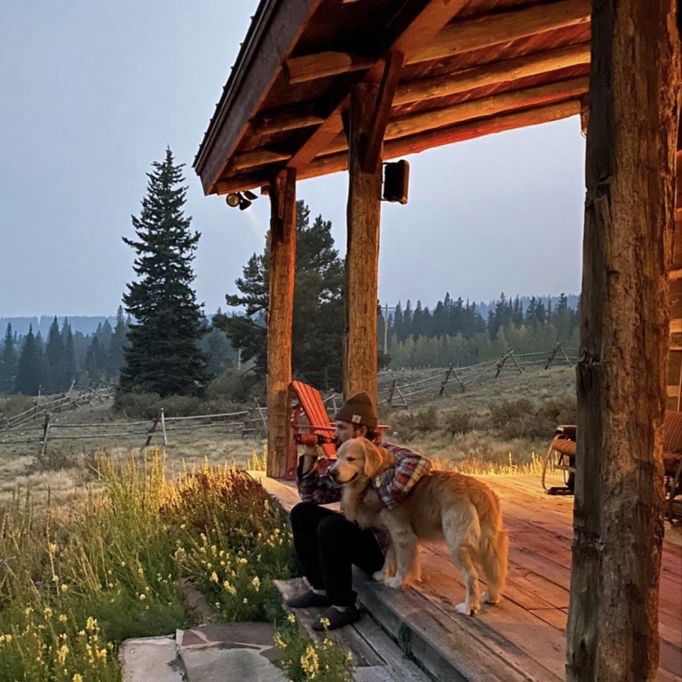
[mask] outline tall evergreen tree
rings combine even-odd
[[[122,306],[119,306],[117,313],[117,318],[109,346],[107,366],[107,373],[110,378],[114,380],[118,379],[119,373],[124,363],[124,349],[128,327],[125,320]]]
[[[60,384],[63,390],[68,390],[76,378],[77,368],[75,346],[73,333],[69,322],[66,318],[63,320],[61,333],[63,349],[63,359],[61,364],[60,379]]]
[[[296,230],[297,266],[295,286],[293,336],[293,368],[297,376],[320,386],[330,385],[340,389],[342,380],[343,334],[344,317],[342,296],[344,273],[343,264],[338,255],[331,232],[331,223],[319,216],[310,224],[310,210],[303,201],[298,201]],[[230,307],[244,306],[246,315],[216,315],[213,321],[216,326],[225,330],[235,347],[241,349],[241,358],[245,361],[255,357],[257,373],[262,374],[266,368],[266,319],[269,294],[268,290],[269,272],[266,252],[261,255],[253,254],[243,269],[243,276],[235,282],[240,294],[225,296]]]
[[[134,318],[127,335],[128,345],[124,350],[124,366],[121,372],[120,385],[123,390],[156,392],[164,396],[171,394],[195,394],[201,391],[206,382],[205,361],[198,345],[203,332],[201,308],[191,286],[194,276],[191,264],[194,258],[200,233],[190,231],[191,219],[183,214],[187,188],[183,186],[182,164],[175,165],[171,150],[167,148],[164,162],[153,162],[153,171],[148,174],[147,194],[143,199],[140,215],[132,219],[138,240],[122,239],[137,252],[133,267],[138,279],[129,285],[123,299],[127,312]]]
[[[49,330],[45,353],[46,376],[45,379],[45,390],[51,393],[55,393],[64,389],[62,382],[62,364],[64,360],[64,347],[58,323],[57,317],[55,316]]]
[[[5,393],[10,393],[14,387],[14,382],[17,366],[17,354],[15,344],[14,336],[11,323],[8,323],[6,330],[2,352],[0,359],[0,392]]]
[[[98,384],[104,378],[106,369],[106,349],[104,348],[99,335],[96,334],[92,336],[92,340],[85,357],[83,369],[87,374],[87,378],[90,384]]]
[[[29,395],[37,395],[41,387],[41,383],[43,379],[42,371],[43,367],[42,348],[38,338],[34,335],[32,325],[30,325],[28,333],[24,339],[19,358],[17,368],[14,387],[14,392]]]

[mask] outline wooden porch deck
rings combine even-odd
[[[423,581],[399,592],[357,576],[356,587],[361,602],[386,631],[412,653],[417,662],[436,679],[493,680],[531,680],[546,682],[564,679],[565,635],[569,599],[573,497],[549,497],[542,493],[538,476],[519,475],[515,476],[481,476],[499,495],[510,539],[509,578],[505,598],[499,606],[487,606],[475,617],[465,617],[454,612],[455,605],[463,600],[464,590],[459,574],[450,561],[447,548],[439,544],[422,545]],[[659,622],[661,641],[659,680],[682,680],[682,531],[667,524],[662,562]],[[261,483],[288,510],[299,501],[295,484],[260,476]]]

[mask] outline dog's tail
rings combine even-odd
[[[485,518],[481,519],[481,535],[479,547],[479,558],[487,580],[488,586],[486,601],[493,603],[499,602],[506,582],[508,566],[508,556],[509,542],[507,532],[503,527],[502,519],[499,509],[499,505],[495,495],[495,504],[491,513],[485,515]]]

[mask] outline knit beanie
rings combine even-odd
[[[372,430],[376,429],[378,421],[375,411],[368,393],[362,392],[347,399],[335,415],[335,421],[349,422],[357,426],[363,425]]]

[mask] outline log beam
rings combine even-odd
[[[420,79],[402,83],[398,86],[394,100],[396,106],[424,100],[440,98],[488,86],[512,82],[526,78],[576,66],[590,64],[590,47],[589,42],[555,49],[467,69],[437,77]]]
[[[567,680],[653,681],[659,663],[658,600],[663,533],[662,426],[665,403],[669,308],[666,274],[670,264],[675,194],[675,164],[680,92],[680,38],[676,21],[676,0],[598,0],[593,10],[590,116],[587,138],[585,220],[583,247],[580,359],[577,370],[578,412],[578,450],[575,497],[573,554],[568,627]]]
[[[423,151],[427,149],[505,131],[554,121],[580,114],[582,104],[578,98],[554,104],[496,116],[434,130],[400,139],[384,142],[383,159],[385,160]],[[345,151],[331,155],[319,157],[298,173],[298,178],[303,179],[315,177],[348,169],[348,155]],[[254,173],[238,176],[230,180],[219,182],[217,189],[220,194],[259,187],[264,181],[263,174]]]
[[[410,114],[386,124],[388,107],[384,106],[383,116],[375,113],[371,116],[376,124],[374,130],[385,130],[384,140],[392,140],[466,121],[490,116],[508,111],[533,107],[584,95],[589,90],[589,79],[585,77],[555,82],[545,85],[513,91],[478,99],[470,100],[447,107]],[[285,153],[276,152],[266,149],[243,153],[236,158],[232,167],[236,170],[245,170],[269,163],[284,161],[291,157]],[[325,156],[347,150],[347,143],[344,133],[334,135],[321,154]],[[377,150],[382,141],[375,135],[371,146],[374,159],[378,158]],[[334,128],[330,123],[326,130],[331,138]],[[290,160],[289,165],[295,165]]]
[[[547,32],[589,23],[591,11],[591,0],[561,0],[548,4],[542,4],[529,8],[448,24],[428,42],[421,42],[405,52],[408,65],[438,60]],[[362,69],[369,69],[372,65],[371,60],[358,58],[343,52],[324,51],[320,53],[293,57],[287,60],[286,67],[291,82],[298,83]]]
[[[413,52],[416,46],[427,43],[467,4],[467,0],[430,0],[415,16],[414,11],[416,3],[405,3],[401,9],[389,22],[384,34],[378,37],[376,43],[385,45],[384,60],[375,60],[374,65],[363,79],[369,82],[377,82],[381,77],[388,52],[392,50],[404,54]],[[343,128],[342,115],[347,105],[346,98],[342,97],[331,108],[327,120],[315,130],[293,155],[288,165],[298,169],[304,168],[325,149]]]
[[[589,78],[585,77],[556,82],[546,85],[509,92],[460,103],[448,107],[414,113],[394,120],[386,126],[385,140],[393,140],[466,121],[490,116],[504,112],[534,107],[558,101],[576,98],[588,92],[589,86]],[[343,136],[339,136],[323,153],[330,154],[344,150],[346,142]]]
[[[349,160],[349,188],[347,208],[346,303],[346,321],[343,392],[346,398],[360,392],[367,392],[376,407],[378,390],[377,383],[377,318],[381,175],[381,164],[367,173],[363,167],[367,139],[371,132],[372,114],[375,110],[380,86],[373,83],[360,83],[352,87],[348,114]]]
[[[397,86],[393,100],[394,106],[444,97],[502,83],[509,83],[526,78],[581,65],[588,65],[590,61],[590,43],[581,43],[467,69],[430,78],[417,79],[401,83]],[[300,112],[289,110],[281,110],[262,115],[254,125],[254,132],[260,135],[275,133],[323,124],[325,118],[311,111]]]
[[[270,262],[268,319],[267,332],[267,385],[268,445],[266,469],[267,475],[274,478],[281,478],[285,476],[290,433],[290,417],[289,386],[292,380],[292,337],[296,242],[296,172],[292,169],[284,169],[272,180],[269,187],[271,204],[270,241],[269,248]]]
[[[377,95],[373,113],[370,119],[370,124],[368,134],[364,144],[364,150],[362,156],[362,169],[368,173],[375,173],[381,161],[381,152],[384,140],[386,128],[392,107],[396,87],[399,79],[404,57],[402,53],[394,50],[390,52],[386,59],[384,71]]]

